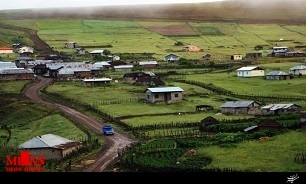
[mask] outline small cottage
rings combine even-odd
[[[267,74],[266,75],[266,79],[269,80],[286,80],[290,79],[290,75],[288,73],[281,71],[272,71]]]
[[[297,76],[302,75],[306,75],[306,66],[302,65],[298,65],[298,66],[291,67],[289,70],[289,74],[295,75]]]
[[[275,120],[271,118],[268,118],[264,120],[258,125],[259,130],[281,130],[283,128],[281,124]]]
[[[243,58],[242,54],[236,54],[232,55],[230,59],[235,61],[239,60],[243,60]]]
[[[264,71],[266,71],[262,68],[257,66],[249,66],[247,67],[242,67],[236,70],[237,72],[237,76],[240,77],[256,77],[263,76],[265,75]]]
[[[175,62],[179,61],[180,57],[174,54],[170,54],[166,56],[165,55],[164,61],[169,62],[167,63],[171,62]]]
[[[157,87],[153,88],[147,88],[145,91],[145,99],[149,101],[151,103],[158,103],[162,102],[169,103],[173,103],[182,101],[183,97],[183,89],[179,87]]]
[[[301,110],[301,106],[294,104],[269,104],[262,107],[262,114],[264,115],[268,115],[272,114],[275,115],[279,115],[287,113],[299,113]]]
[[[65,44],[65,48],[67,48],[72,49],[77,47],[77,43],[72,41],[70,42],[66,42]]]
[[[202,131],[206,131],[208,126],[211,125],[215,124],[219,124],[219,121],[213,117],[211,116],[209,116],[201,120],[199,130]]]
[[[244,114],[257,115],[261,113],[261,108],[260,110],[261,104],[255,101],[228,101],[226,102],[220,106],[223,114]]]
[[[19,145],[19,148],[24,151],[29,151],[32,156],[46,156],[46,159],[61,159],[65,157],[74,151],[75,151],[82,147],[82,146],[81,142],[75,141],[70,140],[60,136],[52,134],[44,134],[46,135],[37,136]]]

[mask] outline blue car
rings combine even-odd
[[[102,127],[102,131],[104,135],[114,135],[114,131],[113,127],[109,125],[106,125]]]

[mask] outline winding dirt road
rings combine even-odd
[[[71,108],[51,101],[47,99],[42,98],[39,92],[41,88],[42,88],[52,82],[52,79],[48,78],[44,78],[39,76],[38,77],[34,84],[25,90],[24,95],[34,101],[38,103],[44,104],[54,108],[64,113],[68,116],[73,118],[80,123],[81,123],[94,133],[101,134],[101,138],[105,139],[106,143],[106,147],[99,155],[96,159],[94,163],[85,169],[84,172],[105,172],[106,168],[118,157],[118,150],[122,150],[134,142],[133,140],[128,137],[123,133],[116,131],[115,135],[111,136],[104,136],[101,132],[101,127],[104,123]]]

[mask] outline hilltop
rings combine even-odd
[[[250,23],[262,23],[295,24],[302,24],[306,23],[306,4],[301,0],[279,0],[267,1],[261,0],[257,1],[245,0],[232,0],[227,1],[186,4],[150,5],[136,5],[114,6],[67,8],[37,9],[5,10],[0,11],[0,16],[3,19],[50,18],[74,18],[89,19],[138,20],[168,20],[175,21],[225,22]]]

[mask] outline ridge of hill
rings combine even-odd
[[[301,0],[275,0],[271,1],[261,0],[256,1],[246,0],[226,0],[228,1],[223,1],[199,3],[175,4],[151,5],[131,5],[109,6],[86,7],[70,8],[31,9],[11,10],[4,10],[0,11],[0,15],[1,19],[50,18],[61,18],[96,19],[129,20],[169,20],[174,21],[219,22],[255,23],[301,24],[306,23],[306,4]]]

